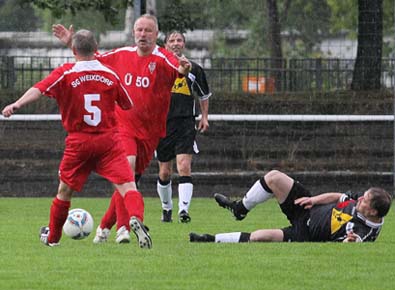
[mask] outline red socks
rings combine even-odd
[[[140,192],[136,191],[130,191],[126,193],[125,197],[122,197],[118,191],[115,191],[112,196],[111,201],[109,207],[106,212],[101,221],[100,227],[103,229],[105,228],[110,229],[117,223],[117,231],[120,227],[125,226],[130,232],[130,228],[129,221],[131,216],[135,216],[143,222],[144,214],[144,203],[143,198]]]
[[[103,217],[100,225],[101,229],[108,228],[106,229],[111,229],[114,225],[115,224],[117,219],[116,210],[116,196],[119,195],[122,199],[122,196],[116,191],[114,191],[113,195],[112,195],[109,207]]]
[[[144,216],[144,201],[142,196],[140,192],[136,190],[131,190],[126,193],[124,199],[124,203],[130,218],[131,217],[134,216],[138,218],[141,222],[143,222]]]
[[[48,238],[48,243],[58,243],[62,235],[62,232],[63,226],[67,218],[69,209],[71,204],[71,202],[69,201],[65,201],[61,200],[56,197],[52,200],[52,204],[50,210],[50,215],[49,228],[50,232]]]
[[[113,199],[115,199],[116,208],[115,206],[116,213],[117,231],[120,227],[125,226],[128,231],[130,231],[129,219],[130,219],[129,215],[124,203],[124,199],[118,191],[116,191],[113,196]]]

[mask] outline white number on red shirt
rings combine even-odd
[[[92,114],[88,114],[84,115],[84,122],[91,126],[97,126],[101,121],[101,109],[96,106],[92,105],[93,100],[94,101],[100,101],[100,95],[98,94],[86,94],[84,95],[85,105],[85,110]]]
[[[136,80],[135,84],[137,88],[138,87],[148,88],[150,84],[150,81],[148,77],[144,77],[138,76],[137,75]],[[129,86],[132,85],[133,81],[133,75],[129,73],[128,72],[125,76],[125,84]]]
[[[136,86],[139,87],[147,88],[149,85],[149,78],[147,77],[142,77],[138,76],[136,79]]]
[[[128,73],[125,75],[125,84],[129,86],[132,84],[133,77],[132,74]]]

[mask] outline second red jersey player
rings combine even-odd
[[[156,46],[154,50],[150,55],[139,57],[137,47],[127,47],[114,50],[97,56],[98,60],[115,68],[122,79],[127,89],[133,96],[134,107],[126,112],[118,108],[116,111],[119,123],[119,129],[124,145],[127,156],[136,156],[136,160],[135,169],[136,173],[141,175],[149,163],[161,137],[164,137],[166,133],[166,120],[170,102],[172,84],[179,74],[178,71],[178,62],[174,55],[168,52],[163,48]]]
[[[178,58],[163,48],[157,47],[156,42],[159,32],[156,16],[145,14],[137,19],[133,29],[136,46],[115,49],[106,53],[96,55],[97,59],[101,62],[112,67],[119,75],[133,99],[134,107],[126,113],[116,109],[117,117],[121,139],[130,164],[136,173],[136,182],[148,165],[152,158],[161,137],[166,135],[166,121],[171,95],[171,88],[179,73],[185,74],[189,72],[190,62],[185,58]],[[129,228],[126,217],[116,214],[115,205],[118,204],[117,199],[122,197],[115,191],[109,207],[98,228],[94,242],[97,243],[106,241],[109,235],[109,231],[117,219],[117,235],[116,239],[117,243],[129,242]],[[55,36],[67,43],[72,31],[67,29],[60,25],[55,25],[53,29]]]
[[[137,47],[127,47],[114,50],[97,56],[98,60],[115,68],[122,79],[128,91],[133,94],[134,108],[128,112],[118,109],[117,112],[121,127],[132,135],[142,139],[146,139],[152,137],[164,137],[166,133],[166,119],[169,106],[172,84],[178,75],[178,61],[173,54],[168,52],[163,48],[156,46],[154,50],[150,55],[144,56],[138,56]],[[133,128],[132,133],[128,128]]]

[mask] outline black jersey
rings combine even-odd
[[[192,68],[187,77],[177,78],[175,82],[171,91],[172,93],[170,106],[168,114],[168,119],[179,117],[188,117],[197,116],[199,113],[196,108],[195,101],[195,96],[202,100],[208,99],[211,95],[204,70],[201,66],[194,62],[190,62],[192,63]]]
[[[384,220],[380,223],[374,223],[366,219],[363,215],[356,211],[357,197],[359,195],[348,195],[344,194],[338,203],[314,206],[310,211],[310,218],[308,223],[311,241],[342,241],[347,237],[347,233],[351,231],[355,234],[359,236],[358,242],[375,241],[382,227]]]

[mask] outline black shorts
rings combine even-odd
[[[166,137],[162,138],[160,141],[156,151],[157,153],[157,159],[161,162],[167,162],[175,158],[179,154],[189,154],[198,153],[197,145],[195,141],[196,133],[196,123],[194,117],[188,117],[184,118],[175,118],[168,120],[167,125],[167,133]]]
[[[284,241],[291,242],[300,242],[309,241],[310,239],[308,224],[308,221],[310,217],[310,210],[304,208],[304,207],[294,204],[295,200],[301,197],[310,197],[311,193],[300,184],[299,182],[295,181],[293,186],[286,200],[280,206],[281,210],[287,217],[291,224],[291,226],[282,229],[284,236]]]

